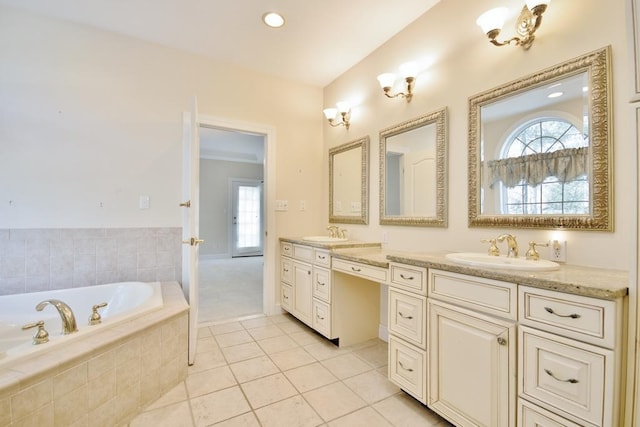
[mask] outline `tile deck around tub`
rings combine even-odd
[[[447,427],[451,425],[405,393],[386,379],[387,345],[378,339],[347,348],[336,347],[288,314],[220,324],[200,328],[196,363],[189,368],[188,377],[148,407],[130,423],[130,427],[193,426],[261,426],[265,427],[344,426],[403,426]]]

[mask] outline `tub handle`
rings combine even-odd
[[[32,343],[35,345],[43,344],[49,341],[49,334],[44,328],[44,321],[41,320],[35,323],[26,324],[22,326],[22,329],[25,330],[37,327],[38,329],[34,335]]]
[[[101,322],[101,316],[98,312],[98,309],[108,306],[106,302],[104,302],[99,304],[93,305],[92,309],[92,313],[89,318],[89,325],[93,325],[100,324]]]

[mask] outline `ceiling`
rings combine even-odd
[[[0,0],[0,4],[27,10],[126,35],[210,57],[221,61],[235,64],[267,74],[322,87],[326,86],[424,13],[440,0],[189,0]],[[261,20],[263,13],[276,10],[285,17],[286,25],[278,30],[264,26]]]

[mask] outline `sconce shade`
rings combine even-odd
[[[384,74],[380,74],[377,78],[382,89],[383,88],[389,88],[393,87],[396,76],[392,73],[382,73]]]
[[[418,68],[416,63],[414,62],[408,62],[400,66],[400,70],[401,74],[404,79],[409,78],[415,78],[417,75]]]
[[[332,120],[336,117],[337,113],[337,109],[335,108],[327,108],[323,110],[324,116],[325,114],[326,119],[331,120]]]
[[[350,107],[351,108],[349,103],[345,101],[341,101],[336,103],[337,109],[340,114],[347,113],[350,111]]]
[[[508,13],[508,8],[504,7],[499,7],[497,8],[491,9],[479,16],[476,22],[481,28],[485,34],[490,32],[494,30],[501,30],[503,26]],[[531,0],[532,2],[536,2],[536,0]],[[537,0],[538,3],[541,0]]]

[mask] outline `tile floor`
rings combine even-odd
[[[267,316],[241,321],[233,321],[200,328],[196,363],[190,367],[187,379],[152,404],[130,423],[130,427],[159,426],[232,426],[293,427],[318,426],[342,427],[415,426],[451,426],[386,380],[387,347],[385,342],[377,340],[346,348],[338,348],[289,315]]]

